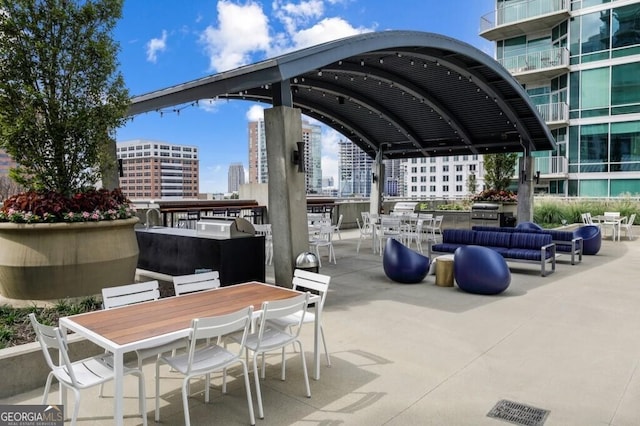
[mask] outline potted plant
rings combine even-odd
[[[6,297],[24,299],[49,299],[96,294],[103,286],[133,282],[138,252],[133,226],[137,221],[126,199],[118,189],[114,133],[124,122],[130,100],[116,58],[118,46],[110,36],[121,14],[122,2],[117,0],[16,0],[4,2],[0,23],[0,145],[18,164],[9,172],[12,179],[28,190],[5,200],[0,212],[0,241],[4,249],[0,255],[0,294]],[[95,189],[100,182],[103,189]]]

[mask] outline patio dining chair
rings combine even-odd
[[[365,240],[372,239],[373,237],[373,229],[371,225],[366,223],[361,224],[360,220],[356,217],[357,226],[358,224],[359,233],[360,233],[356,251],[358,254],[362,241]]]
[[[265,264],[271,265],[273,257],[273,247],[272,228],[272,224],[254,224],[256,235],[261,235],[265,237]]]
[[[628,220],[620,225],[621,226],[620,233],[624,229],[629,240],[633,240],[633,225],[636,217],[636,213],[634,213],[629,216]]]
[[[319,307],[320,317],[320,328],[321,336],[327,362],[327,366],[331,366],[330,356],[328,351],[323,327],[321,317],[322,319],[323,310],[331,278],[330,276],[303,270],[297,268],[294,272],[293,285],[293,290],[304,291],[313,291],[320,295]],[[269,321],[269,324],[285,329],[291,332],[291,328],[299,323],[300,317],[303,313],[302,310],[284,317],[280,317]],[[309,310],[304,316],[303,323],[315,323],[315,313]]]
[[[212,289],[220,287],[219,272],[217,271],[211,271],[209,272],[199,273],[176,276],[173,277],[174,290],[177,297],[185,294]]]
[[[159,284],[157,280],[105,288],[102,289],[103,305],[103,309],[110,309],[159,299],[160,295],[159,290]],[[137,367],[141,369],[144,360],[154,356],[156,357],[163,353],[172,351],[174,354],[177,349],[185,348],[187,343],[185,339],[178,339],[166,343],[162,345],[147,348],[143,348],[136,350],[137,362]],[[103,397],[103,387],[101,384],[100,391],[100,397]]]
[[[155,407],[155,421],[160,422],[159,396],[160,392],[160,364],[168,364],[171,368],[184,376],[182,386],[182,396],[185,425],[190,426],[189,401],[189,384],[192,378],[205,376],[205,402],[209,402],[210,386],[210,374],[217,371],[223,371],[222,394],[226,393],[226,371],[229,366],[237,363],[241,363],[251,426],[255,425],[255,421],[247,365],[243,357],[245,344],[253,313],[253,306],[229,314],[213,317],[201,318],[192,320],[189,341],[188,351],[183,354],[159,357],[155,366],[155,384],[156,388]],[[218,344],[219,338],[233,332],[237,332],[239,347],[232,351]]]
[[[302,343],[299,338],[301,327],[304,321],[308,306],[309,292],[292,298],[264,302],[261,307],[260,323],[257,332],[249,334],[246,338],[245,345],[247,356],[249,351],[253,351],[253,369],[259,418],[264,419],[264,414],[260,382],[260,377],[258,373],[258,356],[264,353],[281,349],[282,356],[281,369],[281,380],[285,380],[286,361],[284,350],[286,346],[297,343],[300,354],[305,385],[306,396],[310,398],[311,394],[305,357]],[[299,321],[292,328],[294,332],[290,332],[268,324],[269,321],[299,313]],[[242,336],[241,332],[230,336],[232,340],[240,343]],[[264,357],[262,369],[262,380],[265,376]]]
[[[35,313],[30,313],[29,318],[35,332],[37,341],[39,342],[47,364],[51,370],[48,375],[45,386],[42,404],[46,405],[53,377],[58,380],[59,384],[73,391],[74,397],[74,408],[70,424],[75,425],[78,417],[81,399],[80,391],[113,380],[115,376],[110,355],[104,354],[71,362],[69,357],[67,341],[59,328],[42,324],[36,320]],[[145,389],[143,371],[139,368],[130,368],[124,367],[124,375],[132,374],[138,376],[139,396],[139,407],[142,418],[143,424],[147,426]],[[49,351],[59,352],[59,362],[54,362]],[[62,401],[65,406],[67,401]]]
[[[327,247],[328,251],[329,262],[330,264],[333,257],[333,263],[337,264],[335,253],[333,245],[334,228],[330,225],[319,227],[319,231],[315,234],[310,236],[309,244],[310,248],[315,248],[315,252],[318,259],[319,264],[320,268],[322,266],[320,253],[319,251],[320,247]]]

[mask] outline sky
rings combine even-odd
[[[372,31],[407,30],[437,33],[461,40],[493,56],[493,44],[478,36],[481,16],[492,12],[495,0],[306,0],[299,1],[217,0],[124,0],[123,16],[114,32],[114,38],[120,45],[119,59],[120,68],[131,96],[136,96],[239,67],[330,40]],[[237,100],[198,102],[198,106],[184,106],[136,115],[116,132],[116,140],[121,141],[144,139],[198,147],[200,155],[200,193],[226,193],[229,164],[241,163],[248,169],[248,122],[262,117],[262,110],[269,105]],[[324,178],[333,176],[337,188],[338,158],[338,141],[345,138],[323,125],[322,168]]]

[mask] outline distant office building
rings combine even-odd
[[[239,191],[239,187],[245,183],[245,177],[244,166],[240,163],[234,163],[229,166],[228,175],[228,192],[232,193]]]
[[[371,194],[372,180],[372,169],[373,159],[366,154],[363,150],[349,140],[339,140],[339,168],[338,172],[339,178],[339,187],[338,192],[339,196],[343,197],[360,196],[367,197]]]
[[[480,36],[496,43],[496,60],[514,76],[527,92],[558,143],[555,151],[534,152],[535,160],[534,171],[541,171],[541,179],[535,190],[560,195],[595,197],[615,197],[626,193],[639,194],[640,183],[640,1],[580,0],[563,1],[539,0],[495,0],[494,8],[481,18]]]
[[[466,198],[473,192],[469,190],[470,175],[474,175],[476,183],[476,193],[484,190],[484,173],[482,157],[477,155],[460,155],[458,156],[449,156],[422,158],[413,158],[403,163],[405,182],[405,196],[413,199],[440,198]]]
[[[334,178],[332,177],[327,177],[322,179],[322,185],[323,189],[326,188],[334,187]]]
[[[302,141],[305,142],[305,150],[304,154],[305,162],[305,184],[307,193],[316,193],[318,194],[322,192],[322,170],[321,166],[322,148],[321,126],[302,121]],[[248,122],[249,138],[249,183],[268,183],[268,167],[267,162],[266,139],[264,120]]]
[[[406,160],[396,159],[392,160],[384,160],[383,162],[385,166],[385,177],[383,187],[383,193],[388,196],[405,196],[404,173],[405,169],[401,164]]]
[[[187,146],[147,140],[131,140],[117,143],[117,158],[122,161],[122,177],[120,177],[120,186],[125,196],[134,199],[189,198],[197,198],[199,191],[199,167],[198,148],[194,146]]]

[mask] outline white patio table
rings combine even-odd
[[[123,354],[142,348],[157,346],[170,341],[188,336],[192,319],[226,314],[253,305],[257,317],[260,313],[259,309],[264,301],[286,299],[301,293],[297,291],[258,282],[249,282],[177,297],[171,297],[107,310],[97,311],[60,318],[59,323],[62,330],[70,330],[84,337],[113,354],[115,378],[114,421],[116,425],[123,425]],[[315,302],[314,359],[314,377],[318,381],[320,372],[320,354],[319,349],[320,323],[319,296],[313,294],[309,302]],[[62,392],[61,397],[66,397]]]

